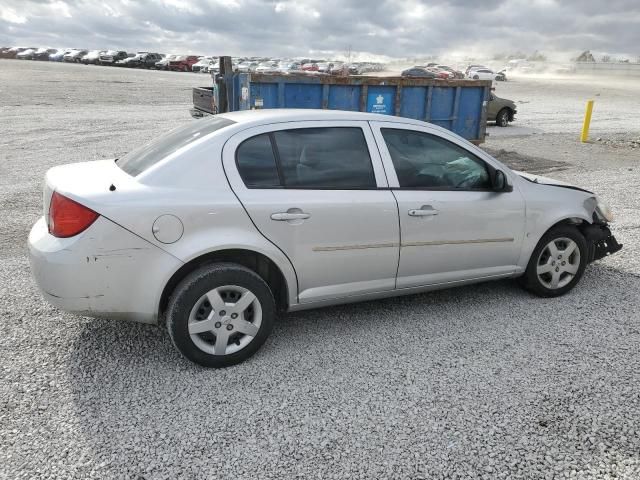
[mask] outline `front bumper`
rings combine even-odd
[[[595,261],[617,252],[622,249],[623,245],[618,243],[616,239],[611,232],[607,225],[603,224],[593,224],[586,227],[583,232],[589,246],[588,262],[592,262]]]
[[[49,234],[44,216],[33,227],[29,236],[29,250],[32,273],[43,295],[48,302],[65,311],[89,316],[132,320],[145,323],[156,323],[161,292],[169,278],[182,264],[179,260],[152,244],[103,217],[99,217],[85,232],[70,238],[58,238]]]

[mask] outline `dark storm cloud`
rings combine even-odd
[[[450,52],[489,53],[519,50],[527,52],[535,50],[568,52],[587,49],[638,56],[640,13],[639,0],[610,0],[605,4],[600,0],[418,0],[283,0],[279,1],[243,0],[74,0],[0,0],[0,44],[71,46],[91,48],[114,47],[130,49],[151,49],[165,52],[182,51],[205,53],[303,55],[312,51],[343,52],[348,49],[375,54],[402,57]]]

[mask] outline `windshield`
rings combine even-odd
[[[136,176],[188,144],[211,133],[233,124],[234,122],[225,118],[214,116],[210,118],[194,121],[175,129],[128,153],[116,161],[117,165],[129,175]]]

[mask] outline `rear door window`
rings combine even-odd
[[[357,127],[321,127],[277,131],[273,133],[283,181],[285,188],[320,189],[376,189],[376,181],[367,143],[362,129]]]

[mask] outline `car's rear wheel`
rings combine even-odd
[[[496,120],[496,124],[501,127],[507,127],[508,125],[510,116],[508,108],[504,108],[497,113]]]
[[[473,78],[474,80],[478,80],[479,78],[479,76],[478,75],[474,75]]]
[[[188,275],[175,289],[170,299],[167,314],[167,327],[175,347],[188,359],[203,366],[217,368],[230,366],[241,362],[252,356],[263,344],[271,331],[276,313],[275,300],[267,283],[253,271],[243,266],[231,263],[221,263],[203,267]]]
[[[587,264],[588,248],[586,240],[577,228],[566,225],[553,228],[542,237],[532,255],[528,264],[525,274],[521,277],[520,282],[526,289],[542,297],[553,297],[562,295],[574,288],[580,280]]]

